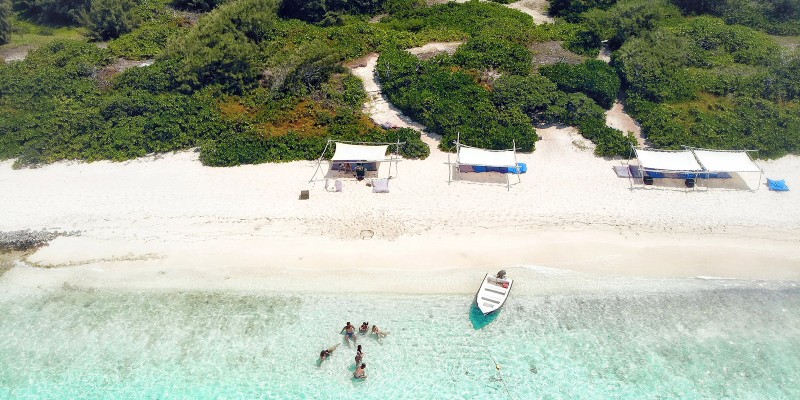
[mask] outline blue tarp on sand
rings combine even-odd
[[[768,178],[767,181],[768,186],[770,190],[775,191],[789,191],[789,189],[784,180],[773,180]]]
[[[480,166],[476,165],[474,166],[462,165],[460,168],[462,172],[474,172],[478,173],[487,172],[491,172],[510,173],[515,174],[517,173],[516,168],[512,167],[496,167]],[[526,163],[518,163],[519,173],[522,174],[527,172],[527,167]]]

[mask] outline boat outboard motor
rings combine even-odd
[[[497,273],[496,278],[501,279],[505,279],[506,273],[506,271],[505,270],[501,270]]]

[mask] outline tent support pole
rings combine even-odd
[[[630,160],[632,159],[632,155],[634,150],[634,148],[632,144],[629,153],[628,162],[627,167],[628,165],[628,178],[631,191],[633,188],[633,175],[630,167]]]
[[[328,147],[331,141],[329,138],[318,160],[318,163],[316,168],[312,177],[309,181],[309,183],[313,182],[316,175],[320,168],[321,164],[321,162]]]
[[[516,174],[518,178],[518,183],[521,183],[521,173],[517,157],[515,141],[516,140],[512,140],[513,147],[514,161],[515,166],[514,167]]]
[[[452,181],[452,165],[450,159],[450,153],[447,153],[447,157],[448,177],[448,184],[450,185]]]
[[[457,132],[456,151],[456,165],[455,165],[457,169],[458,179],[461,180],[460,161],[460,132],[461,131]]]
[[[396,177],[400,176],[399,175],[399,162],[396,160],[399,160],[400,154],[400,142],[398,137],[396,144],[395,163],[395,171]]]

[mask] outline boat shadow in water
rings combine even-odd
[[[488,315],[484,315],[482,311],[478,307],[476,302],[473,302],[470,309],[470,320],[475,330],[479,330],[485,327],[495,320],[499,316],[500,310],[493,312]]]

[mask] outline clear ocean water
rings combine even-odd
[[[719,285],[712,282],[697,284],[690,290],[667,291],[642,289],[588,294],[514,295],[497,317],[485,319],[472,310],[472,295],[244,294],[225,292],[135,292],[66,288],[47,290],[0,290],[0,399],[455,399],[800,399],[800,289],[790,284]],[[369,336],[359,338],[366,354],[368,380],[352,380],[354,348],[344,344],[321,366],[316,361],[321,349],[343,341],[339,332],[346,321],[375,323],[391,334],[381,341]]]

